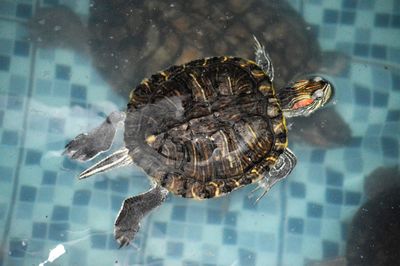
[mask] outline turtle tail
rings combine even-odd
[[[126,147],[115,152],[84,171],[77,177],[80,179],[84,179],[96,174],[100,173],[105,172],[112,169],[129,165],[133,163],[132,159],[129,154],[129,151]]]

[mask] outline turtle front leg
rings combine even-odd
[[[274,69],[272,63],[272,61],[269,55],[265,50],[265,48],[258,40],[255,36],[253,36],[256,43],[255,44],[255,56],[256,64],[261,67],[261,68],[268,76],[271,82],[273,81],[274,77]]]
[[[297,162],[296,156],[293,153],[289,148],[286,148],[282,154],[278,158],[275,164],[270,170],[266,176],[258,182],[258,186],[255,190],[251,191],[254,192],[259,189],[263,190],[262,194],[257,198],[256,202],[258,202],[270,189],[275,183],[282,179],[286,177],[291,173],[295,166]]]
[[[118,124],[124,121],[126,116],[125,112],[112,112],[100,126],[87,133],[80,134],[77,136],[65,146],[65,150],[62,154],[68,156],[72,159],[80,161],[86,161],[92,159],[100,153],[106,151],[110,148],[114,138]]]
[[[154,209],[162,204],[165,200],[169,191],[159,185],[155,185],[152,189],[142,194],[128,198],[124,202],[119,213],[115,222],[114,234],[115,238],[121,247],[128,245],[134,238],[136,234],[140,228],[140,221],[149,213]]]

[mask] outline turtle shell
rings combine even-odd
[[[131,92],[125,124],[125,143],[134,162],[159,184],[174,194],[189,198],[203,199],[221,196],[235,189],[260,180],[275,162],[278,157],[287,146],[287,128],[272,84],[261,68],[252,61],[234,57],[214,57],[192,61],[183,65],[173,66],[146,79]]]

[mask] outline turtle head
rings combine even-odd
[[[324,78],[318,76],[314,76],[307,79],[299,80],[282,89],[278,91],[278,95],[285,118],[286,117],[307,116],[311,114],[319,108],[325,105],[333,96],[334,90],[332,84]]]

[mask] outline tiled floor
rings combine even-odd
[[[74,177],[87,165],[75,163],[60,156],[66,141],[100,123],[106,113],[124,107],[124,101],[105,84],[90,64],[90,59],[72,51],[60,49],[39,49],[25,40],[26,32],[24,24],[34,13],[37,7],[59,1],[44,0],[6,1],[0,2],[0,224],[1,240],[0,265],[36,265],[47,259],[48,251],[63,242],[67,251],[54,265],[300,265],[307,259],[325,259],[343,255],[346,236],[346,227],[355,211],[363,201],[363,178],[378,166],[399,164],[400,115],[400,1],[346,0],[339,1],[293,0],[292,4],[318,32],[319,41],[325,50],[337,50],[351,56],[351,65],[346,73],[332,78],[336,88],[335,108],[351,127],[354,136],[347,147],[326,150],[291,142],[294,153],[299,155],[299,163],[289,179],[275,186],[266,198],[256,205],[247,196],[252,188],[247,188],[220,199],[198,202],[170,197],[166,203],[143,222],[140,234],[131,248],[118,249],[112,235],[114,219],[124,198],[146,190],[149,184],[143,173],[136,169],[124,169],[79,182]],[[64,1],[83,17],[88,11],[88,1]]]

